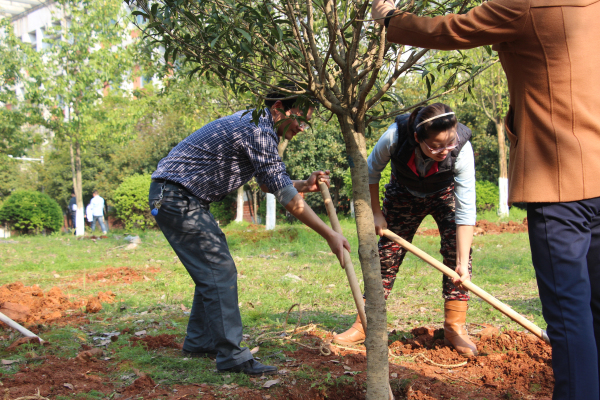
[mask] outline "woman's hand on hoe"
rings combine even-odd
[[[385,219],[385,218],[381,212],[377,213],[374,213],[374,222],[376,234],[381,237],[384,236],[383,231],[383,230],[387,229],[387,223]]]
[[[458,265],[455,271],[459,276],[459,279],[453,278],[452,279],[453,284],[459,289],[462,290],[467,290],[467,289],[463,287],[462,283],[471,280],[469,270],[468,264]]]

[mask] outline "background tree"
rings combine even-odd
[[[35,177],[36,165],[29,165],[24,169],[29,173],[23,173],[21,166],[18,161],[8,158],[9,154],[16,157],[25,155],[41,143],[45,132],[38,125],[43,123],[42,113],[40,108],[36,106],[40,91],[35,78],[35,67],[42,66],[42,59],[29,44],[23,43],[15,36],[9,19],[0,19],[0,191],[0,201],[18,188],[37,189],[37,181]],[[20,95],[25,90],[29,95],[29,99],[25,99]],[[32,71],[23,67],[27,65],[33,66]]]
[[[129,39],[127,32],[127,19],[123,17],[123,6],[118,0],[108,0],[101,2],[92,2],[85,0],[64,0],[60,2],[62,13],[59,26],[49,29],[49,39],[45,39],[49,46],[43,53],[43,58],[47,61],[42,65],[28,66],[28,70],[35,70],[40,79],[37,84],[44,89],[42,95],[37,99],[51,114],[48,121],[52,130],[69,149],[73,188],[77,201],[77,235],[84,235],[84,206],[82,194],[82,153],[88,144],[118,139],[129,129],[122,118],[110,118],[119,112],[118,104],[122,95],[121,82],[132,77],[125,75],[126,71],[134,71],[132,57],[127,57],[132,48],[124,46]],[[104,102],[114,105],[112,109],[108,106],[98,107]],[[106,98],[107,94],[115,96],[113,100]]]
[[[508,164],[505,130],[503,117],[508,112],[509,100],[508,89],[505,74],[499,63],[497,63],[477,77],[476,82],[473,86],[473,94],[479,107],[485,116],[494,126],[497,138],[498,150],[498,158],[499,176],[498,180],[499,192],[499,206],[498,213],[502,216],[508,216],[509,212],[508,203],[508,172],[507,168]],[[487,49],[476,49],[472,51],[475,56],[482,57],[482,53]],[[491,49],[487,48],[488,53],[484,57],[491,54]]]
[[[263,112],[262,103],[267,93],[275,89],[292,96],[314,97],[337,119],[345,144],[352,175],[360,258],[367,299],[367,399],[387,398],[388,361],[387,356],[387,325],[377,246],[369,197],[365,134],[371,124],[379,125],[379,120],[388,119],[413,105],[401,104],[386,94],[400,76],[416,71],[424,74],[428,89],[427,97],[450,89],[458,84],[462,75],[469,80],[477,70],[459,52],[447,53],[433,52],[426,57],[427,51],[386,43],[384,29],[371,22],[365,21],[370,1],[303,0],[265,1],[158,1],[150,3],[145,0],[126,0],[138,9],[132,12],[149,22],[144,31],[148,39],[165,48],[165,62],[193,65],[191,74],[216,76],[236,94],[251,92],[256,98],[253,115],[256,119]],[[419,2],[412,12],[434,15],[452,11],[463,12],[474,2],[444,1],[435,3]],[[452,71],[448,80],[436,82],[435,70],[441,72]],[[287,86],[290,81],[296,88]]]

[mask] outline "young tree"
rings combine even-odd
[[[292,97],[314,97],[323,105],[324,111],[334,114],[343,135],[352,176],[360,259],[366,292],[367,330],[367,399],[383,399],[388,397],[388,367],[387,324],[377,245],[370,202],[365,134],[371,125],[407,110],[411,105],[394,103],[394,99],[386,94],[399,77],[415,71],[425,74],[430,95],[449,90],[460,81],[457,69],[465,66],[461,53],[439,53],[416,49],[387,43],[385,39],[385,29],[367,20],[370,1],[342,0],[213,1],[125,0],[137,8],[133,13],[149,21],[144,32],[148,38],[165,49],[165,58],[168,62],[194,65],[191,74],[216,76],[236,94],[251,92],[256,97],[254,117],[263,112],[262,103],[267,93],[276,90]],[[419,2],[415,12],[437,14],[449,11],[462,12],[472,1],[458,2],[446,0],[437,3]],[[434,81],[436,68],[443,72],[450,67],[454,72],[448,81]],[[470,79],[476,69],[469,65],[465,78]]]
[[[134,65],[126,44],[130,39],[127,29],[127,20],[124,16],[122,3],[117,0],[107,0],[100,3],[86,0],[64,0],[60,3],[61,15],[55,15],[60,24],[49,30],[49,38],[44,40],[50,45],[42,54],[46,62],[41,66],[30,66],[31,69],[36,68],[39,76],[45,78],[39,84],[43,89],[43,94],[38,100],[52,114],[48,122],[52,129],[69,147],[73,186],[77,202],[77,235],[84,235],[84,207],[82,193],[82,154],[85,147],[91,143],[118,138],[129,129],[120,118],[107,120],[109,110],[105,107],[99,107],[107,94],[122,95],[120,86],[123,81],[131,78]]]
[[[508,203],[508,181],[507,154],[505,130],[503,116],[507,114],[509,102],[508,88],[504,71],[499,63],[497,63],[478,76],[472,92],[477,102],[478,107],[482,110],[486,118],[494,124],[496,130],[498,146],[498,155],[499,175],[498,182],[500,191],[499,200],[499,208],[498,212],[500,216],[508,216],[509,212]],[[476,57],[480,58],[492,55],[489,48],[487,54],[483,54],[484,49],[476,49],[472,51]]]

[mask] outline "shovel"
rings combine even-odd
[[[366,332],[367,322],[362,295],[360,288],[349,253],[344,247],[343,252],[344,257],[342,267],[345,270],[347,277],[353,296],[358,312],[359,317]],[[327,186],[324,182],[319,182],[319,186],[327,211],[332,228],[337,233],[342,234],[341,226],[337,217],[336,211]],[[394,400],[395,399],[388,381],[388,391],[390,400]]]
[[[478,296],[530,332],[550,345],[550,341],[545,331],[538,327],[508,306],[497,299],[470,281],[462,282],[462,286]],[[447,276],[451,278],[460,278],[457,273],[431,256],[389,230],[385,229],[383,233],[386,238],[398,244]]]
[[[0,321],[6,324],[10,327],[16,330],[22,334],[27,337],[31,337],[38,338],[41,344],[45,342],[35,334],[14,321],[10,318],[4,314],[0,312]]]

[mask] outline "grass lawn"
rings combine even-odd
[[[38,284],[44,292],[55,286],[78,299],[109,290],[116,294],[116,302],[105,305],[86,327],[43,325],[39,335],[55,344],[50,351],[57,356],[74,357],[84,344],[94,345],[93,333],[130,330],[130,334],[123,334],[112,347],[117,368],[114,378],[126,381],[133,368],[142,368],[151,373],[157,383],[203,382],[225,384],[251,385],[248,377],[241,375],[226,376],[215,373],[210,361],[202,360],[186,366],[182,376],[182,359],[146,351],[142,346],[130,346],[128,340],[134,331],[147,330],[149,334],[177,334],[182,342],[194,288],[189,276],[160,231],[133,232],[143,241],[136,249],[126,250],[124,236],[132,232],[110,232],[108,239],[94,241],[66,235],[12,238],[17,243],[0,243],[2,285],[18,281],[27,286]],[[239,302],[246,333],[252,338],[264,332],[281,331],[291,305],[300,304],[289,314],[288,325],[315,323],[325,330],[341,332],[348,328],[355,318],[353,300],[343,271],[324,240],[302,224],[281,224],[273,231],[265,232],[264,227],[244,224],[229,224],[223,228],[238,269]],[[540,327],[545,329],[526,233],[476,236],[473,243],[473,282],[530,319]],[[408,332],[414,327],[426,325],[440,328],[443,322],[442,275],[409,253],[402,265],[388,303],[388,323],[390,331]],[[468,323],[491,324],[517,330],[522,328],[482,301],[473,296],[467,318]],[[92,278],[107,268],[130,268],[143,278],[131,282]],[[341,220],[342,228],[352,247],[352,255],[358,278],[362,277],[357,253],[358,245],[353,220]],[[414,244],[439,259],[439,237],[416,235]],[[16,355],[6,353],[5,348],[12,341],[4,340],[0,345],[0,358],[22,359],[31,349],[24,345]],[[271,347],[261,345],[262,357],[280,357],[281,346]],[[18,372],[18,365],[3,366],[2,373],[11,374]],[[427,219],[422,227],[435,228],[433,220]],[[522,220],[523,212],[510,218]]]

